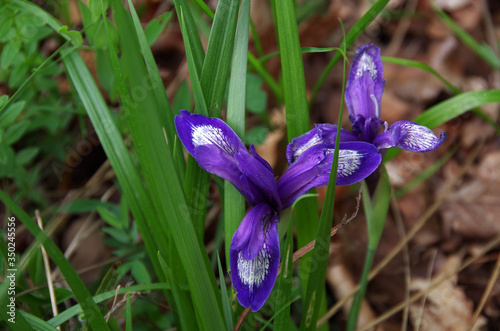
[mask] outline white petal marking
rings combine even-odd
[[[363,53],[360,59],[359,60],[357,69],[356,74],[356,78],[358,78],[364,74],[364,72],[368,71],[370,75],[373,79],[375,79],[377,75],[377,70],[374,62],[372,57],[367,53]]]
[[[310,148],[323,142],[322,138],[317,134],[315,134],[307,143],[294,150],[294,153],[292,162],[296,160],[299,156]]]
[[[339,155],[338,171],[338,175],[345,177],[349,176],[355,173],[359,168],[361,164],[362,154],[355,150],[340,150]]]
[[[404,139],[398,144],[403,146],[414,150],[423,150],[428,149],[433,147],[439,139],[434,134],[431,129],[427,128],[428,127],[412,124],[405,124],[401,125],[402,137],[404,134]]]
[[[215,145],[224,150],[231,155],[233,155],[237,152],[228,142],[226,137],[221,129],[217,127],[210,125],[202,125],[196,126],[192,125],[192,138],[193,144],[195,148],[202,145]]]
[[[257,255],[254,260],[247,260],[243,257],[241,252],[239,252],[238,257],[238,275],[243,284],[249,287],[249,291],[252,292],[254,286],[260,286],[269,272],[270,262],[270,255],[267,251],[267,245],[264,243],[261,249]]]

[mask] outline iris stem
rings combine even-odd
[[[360,287],[354,298],[349,315],[346,330],[349,331],[355,330],[361,307],[366,291],[368,282],[368,276],[372,266],[376,250],[377,249],[368,249],[360,281]]]

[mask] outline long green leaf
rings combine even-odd
[[[282,255],[281,272],[278,279],[276,297],[277,297],[275,306],[276,310],[282,309],[276,316],[274,320],[274,329],[278,331],[286,331],[290,329],[289,325],[290,321],[290,303],[289,303],[292,291],[293,263],[293,223],[290,216],[284,252]]]
[[[27,320],[29,324],[27,327],[32,327],[30,328],[34,330],[47,331],[58,331],[58,329],[41,319],[35,316],[23,311],[18,311],[17,313],[21,315],[23,318]],[[16,321],[16,325],[18,323],[17,319]]]
[[[469,34],[450,18],[446,13],[435,6],[432,7],[438,16],[455,34],[458,38],[474,52],[492,67],[496,69],[500,69],[500,59],[490,47],[486,44],[480,44]]]
[[[289,141],[294,138],[306,132],[310,129],[310,124],[306,93],[304,73],[294,5],[294,1],[290,0],[275,0],[274,7],[279,43],[284,96],[284,100],[286,111],[287,132]],[[299,202],[295,211],[296,218],[297,242],[299,247],[302,247],[311,241],[316,237],[318,226],[318,210],[317,201],[310,199],[306,199]],[[303,298],[306,298],[307,281],[309,276],[309,267],[312,262],[312,254],[310,253],[301,259],[300,264],[299,274],[303,291]],[[323,292],[321,292],[319,300],[324,300]]]
[[[366,29],[369,25],[379,14],[386,6],[390,0],[377,0],[370,8],[353,26],[348,33],[340,47],[342,49],[349,49],[353,44]],[[318,80],[313,89],[309,101],[309,107],[311,108],[319,90],[328,76],[330,72],[334,66],[341,58],[340,52],[336,52]]]
[[[181,7],[182,9],[182,17],[183,21],[180,22],[184,41],[185,45],[188,39],[194,61],[193,62],[196,67],[196,71],[201,74],[203,64],[205,56],[203,48],[193,16],[189,8],[189,6],[186,0],[173,0],[175,8],[179,21],[182,19],[180,19]]]
[[[461,90],[452,84],[436,71],[432,68],[426,64],[418,61],[398,58],[382,56],[382,60],[388,63],[392,63],[400,65],[419,69],[424,70],[432,74],[437,78],[445,85],[455,94],[461,94],[462,92]],[[498,134],[500,134],[500,125],[499,125],[478,107],[473,108],[474,113],[482,119],[493,127],[494,127]]]
[[[215,278],[202,242],[198,238],[193,224],[190,220],[189,208],[179,178],[177,177],[173,159],[165,141],[158,106],[153,95],[150,98],[147,90],[145,97],[133,100],[137,106],[130,109],[129,120],[132,136],[136,149],[154,205],[162,222],[160,222],[165,231],[169,231],[179,254],[191,291],[190,291],[201,328],[206,330],[221,329],[225,327],[221,312],[221,305],[220,300],[216,295],[216,285]],[[130,50],[123,53],[122,59],[125,68],[129,70],[128,81],[131,91],[140,86],[147,75],[142,58],[137,58],[137,53]],[[125,34],[131,23],[121,3],[115,2],[115,19],[120,33],[127,38],[127,47],[137,42],[132,32],[129,36]]]
[[[245,132],[245,104],[246,93],[241,92],[246,91],[247,65],[249,20],[250,14],[250,0],[242,0],[241,8],[237,28],[237,32],[234,50],[232,59],[227,111],[227,124],[243,139]],[[245,199],[230,182],[224,181],[224,214],[226,258],[227,265],[229,266],[229,253],[231,240],[238,226],[245,214]]]
[[[184,330],[192,330],[196,329],[196,322],[194,318],[194,313],[192,308],[191,303],[187,296],[181,292],[171,273],[170,269],[167,265],[165,261],[162,257],[160,253],[158,253],[158,258],[169,284],[173,294],[175,300],[177,311],[180,317],[180,327]]]
[[[360,287],[353,301],[349,315],[346,330],[351,331],[356,329],[359,314],[368,283],[368,278],[375,255],[384,227],[389,207],[391,196],[391,189],[388,174],[382,165],[380,179],[373,196],[373,200],[370,196],[369,188],[365,181],[363,181],[363,203],[367,225],[368,233],[368,244],[367,253],[360,281]]]
[[[169,290],[170,286],[166,283],[151,283],[153,284],[137,285],[121,288],[118,291],[114,290],[108,291],[93,297],[93,301],[97,304],[109,299],[115,297],[117,293],[120,295],[137,292],[156,290]],[[81,313],[82,312],[82,308],[80,304],[75,305],[63,311],[58,315],[46,322],[55,327],[63,324],[71,318]]]
[[[206,54],[201,74],[201,83],[207,105],[208,112],[210,116],[220,117],[227,83],[235,37],[240,0],[220,0],[217,6],[212,27],[210,33]]]
[[[316,263],[318,267],[311,271],[308,279],[306,297],[304,302],[305,312],[301,321],[301,330],[315,330],[318,316],[322,310],[322,301],[325,300],[325,293],[324,288],[329,251],[330,241],[330,232],[332,227],[336,187],[338,168],[338,164],[341,126],[343,110],[346,75],[346,60],[343,61],[343,75],[342,94],[335,145],[334,156],[331,168],[326,194],[317,232],[316,237],[315,247],[313,251],[312,258]],[[338,52],[345,55],[346,49],[344,44],[343,50]],[[328,328],[325,324],[324,328]]]
[[[31,234],[42,244],[50,258],[58,267],[75,296],[82,306],[86,318],[93,329],[98,330],[110,330],[104,318],[96,304],[94,302],[86,286],[64,255],[57,246],[19,206],[2,191],[0,191],[0,199],[17,217]]]
[[[147,78],[150,82],[150,85],[146,87],[151,89],[156,99],[158,106],[162,111],[158,112],[162,123],[165,124],[165,129],[170,151],[178,163],[178,159],[184,160],[182,150],[179,149],[174,153],[175,130],[173,118],[176,113],[171,107],[162,82],[157,65],[138,16],[131,0],[128,1],[132,19],[138,39],[148,74]],[[182,178],[184,175],[182,169],[178,169],[181,173]]]
[[[232,312],[230,304],[226,286],[224,278],[224,275],[219,255],[217,251],[217,260],[219,273],[220,287],[221,294],[223,307],[224,317],[226,322],[227,330],[230,331],[233,329],[233,325]]]
[[[484,90],[482,91],[476,91],[466,92],[448,99],[432,107],[413,120],[416,122],[432,129],[450,120],[459,116],[476,107],[491,103],[500,103],[500,90]],[[383,160],[386,162],[392,159],[400,153],[400,150],[394,149],[390,149]]]

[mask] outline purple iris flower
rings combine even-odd
[[[439,138],[429,128],[410,121],[397,121],[388,128],[388,123],[381,120],[380,108],[385,82],[383,78],[383,68],[380,56],[380,50],[376,45],[367,44],[359,47],[354,56],[346,88],[345,99],[353,129],[353,133],[341,129],[340,142],[363,141],[373,144],[382,153],[387,149],[393,147],[407,151],[420,152],[425,152],[433,150],[440,146],[446,137],[445,132],[441,132]],[[334,143],[338,126],[330,124],[316,124],[315,128],[303,135],[292,140],[287,149],[287,158],[289,163],[294,162],[304,149],[313,146]]]
[[[276,183],[272,168],[265,160],[258,155],[253,145],[247,150],[240,139],[225,122],[217,118],[210,118],[200,115],[192,114],[184,110],[175,119],[175,124],[178,135],[187,150],[197,161],[200,167],[207,171],[231,182],[246,199],[252,207],[246,214],[234,235],[230,245],[230,267],[233,286],[238,293],[237,298],[241,305],[256,311],[260,309],[270,294],[276,280],[280,258],[279,239],[277,227],[280,211],[291,206],[296,199],[314,187],[327,185],[333,160],[334,143],[302,145],[288,168]],[[344,142],[339,145],[339,160],[337,185],[349,185],[364,179],[376,170],[381,161],[381,156],[375,146],[366,142]],[[329,130],[326,135],[333,134]]]

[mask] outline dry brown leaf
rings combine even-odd
[[[498,216],[500,212],[499,198],[500,194],[500,151],[494,151],[485,155],[478,166],[471,170],[473,177],[472,179],[464,183],[455,191],[450,194],[443,204],[440,209],[443,220],[444,227],[452,230],[466,237],[477,238],[488,238],[500,234],[500,222],[498,222]]]
[[[440,286],[428,293],[425,305],[422,310],[419,302],[410,306],[410,315],[413,325],[419,325],[421,330],[432,330],[455,331],[468,330],[469,326],[472,321],[473,311],[473,304],[466,296],[464,292],[460,287],[456,286],[456,281],[452,280],[447,280]],[[417,291],[427,288],[429,284],[427,280],[419,278],[412,280],[411,289]],[[472,330],[480,330],[481,326],[485,324],[484,318],[480,318]]]

